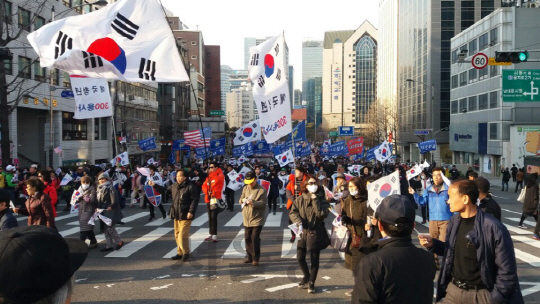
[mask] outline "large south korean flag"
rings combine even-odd
[[[283,33],[260,44],[250,49],[249,74],[250,78],[253,83],[253,96],[259,115],[259,119],[264,137],[269,144],[292,132],[291,109],[287,76],[288,72],[287,53],[287,48]]]

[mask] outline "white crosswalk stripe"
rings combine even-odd
[[[244,231],[242,228],[232,242],[230,244],[225,252],[222,257],[224,259],[234,259],[243,258],[246,254],[244,235]]]
[[[291,235],[290,229],[284,229],[283,232],[282,247],[282,251],[281,258],[291,258],[296,259],[296,255],[297,243],[296,239],[294,243],[289,242]]]
[[[205,213],[204,213],[198,217],[192,221],[191,227],[198,227],[204,225],[208,220],[208,215]]]
[[[540,258],[531,254],[525,252],[521,250],[514,248],[516,258],[521,260],[529,264],[534,267],[540,267]]]
[[[266,221],[264,227],[279,227],[281,226],[282,212],[276,212],[276,214],[274,216],[273,213],[269,213],[266,219]]]
[[[504,224],[509,231],[518,234],[528,234],[526,235],[532,234],[529,231],[521,228],[515,227],[510,225]]]
[[[73,228],[59,232],[59,234],[63,237],[69,236],[73,234],[77,233],[81,230],[80,229],[79,227],[75,227]]]
[[[207,235],[206,230],[206,228],[201,228],[198,230],[190,236],[189,241],[189,246],[190,252],[194,252],[199,246],[199,245],[203,243]],[[164,256],[163,257],[164,259],[168,259],[173,256],[177,254],[177,247],[175,246],[171,251]]]
[[[535,227],[536,225],[536,223],[531,221],[525,220],[523,223],[532,227]],[[511,220],[509,221],[518,222],[519,224],[520,218],[510,218],[506,217],[506,219]]]
[[[423,220],[420,216],[416,215],[415,217],[415,221],[428,228],[429,228],[429,224],[428,222],[423,224],[421,224]]]
[[[123,233],[132,229],[132,227],[116,227],[116,230],[119,235]],[[96,235],[96,239],[98,243],[105,241],[105,237],[103,233],[102,234]],[[88,243],[89,243],[89,240],[85,241]]]
[[[171,221],[171,219],[166,217],[165,219],[161,218],[153,221],[145,225],[146,226],[160,226],[170,221]]]
[[[108,257],[121,258],[125,258],[130,256],[141,249],[170,232],[174,229],[172,228],[158,228],[153,231],[127,244],[120,250],[111,253],[105,256]]]
[[[237,227],[241,225],[242,225],[243,221],[243,216],[241,212],[240,212],[236,214],[235,213],[234,217],[229,220],[225,225],[225,227]]]

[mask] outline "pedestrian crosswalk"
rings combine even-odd
[[[173,222],[168,218],[155,220],[147,223],[146,218],[150,214],[142,210],[124,217],[123,222],[127,225],[119,225],[115,228],[124,240],[125,244],[120,250],[111,252],[103,256],[110,258],[130,258],[142,252],[149,252],[157,258],[167,259],[177,254],[177,246],[173,234]],[[221,237],[226,231],[227,235],[219,238],[219,243],[226,242],[226,245],[215,246],[218,256],[225,260],[242,259],[245,255],[245,246],[243,220],[241,210],[234,210],[237,212],[228,212],[218,215],[218,228]],[[503,222],[510,233],[515,246],[515,254],[518,264],[522,263],[528,267],[540,268],[540,241],[532,239],[532,231],[535,223],[531,221],[524,221],[529,228],[525,229],[517,227],[519,220],[512,212],[503,210]],[[271,258],[296,259],[297,242],[290,243],[291,234],[287,226],[287,212],[267,213],[264,229],[261,236],[264,256],[265,246],[277,244],[280,248],[276,256]],[[210,247],[202,246],[208,234],[208,214],[204,212],[196,216],[191,225],[190,242],[190,252],[205,250]],[[56,221],[59,232],[63,237],[77,237],[80,230],[76,214],[66,214],[57,217]],[[417,230],[421,233],[428,233],[429,223],[422,224],[421,216],[416,216]],[[105,240],[103,233],[95,236],[100,244]],[[340,253],[341,260],[344,259],[344,254]],[[164,245],[156,246],[157,241]],[[267,236],[272,235],[271,242]],[[329,246],[328,251],[335,250]]]

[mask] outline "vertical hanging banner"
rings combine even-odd
[[[253,96],[259,115],[259,121],[262,128],[262,131],[267,143],[273,143],[282,137],[292,132],[291,107],[289,96],[288,77],[287,47],[285,43],[284,35],[282,34],[262,43],[250,49],[249,75],[254,84],[253,89]]]
[[[156,0],[131,0],[116,2],[87,14],[65,18],[47,24],[27,36],[28,41],[39,56],[41,67],[57,68],[72,74],[98,78],[116,79],[133,82],[175,82],[190,81],[177,49],[176,42],[160,2]]]
[[[113,106],[112,106],[108,83],[106,79],[98,78],[89,78],[71,75],[73,76],[70,76],[72,89],[74,94],[75,102],[75,106],[74,119],[84,119],[104,117],[109,117],[113,115]]]
[[[363,151],[363,137],[361,137],[351,140],[348,141],[347,144],[349,152],[350,155],[359,154],[361,154]]]

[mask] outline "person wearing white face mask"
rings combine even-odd
[[[300,288],[304,288],[308,287],[308,293],[315,293],[315,288],[314,284],[316,279],[319,267],[319,263],[320,251],[328,247],[331,242],[324,224],[324,219],[328,216],[330,204],[326,201],[323,187],[319,186],[317,180],[312,176],[305,174],[305,181],[301,184],[300,189],[301,195],[298,196],[292,204],[289,216],[292,223],[302,227],[303,231],[297,245],[297,260],[304,276],[298,286]],[[309,269],[306,260],[306,256],[309,251],[311,259],[311,269]]]
[[[94,213],[97,206],[96,203],[96,190],[93,184],[93,180],[88,176],[83,176],[81,179],[81,186],[73,194],[71,204],[74,205],[79,204],[78,212],[78,216],[80,228],[80,240],[83,241],[90,240],[89,248],[96,248],[98,245],[94,232],[94,225],[87,224]]]

